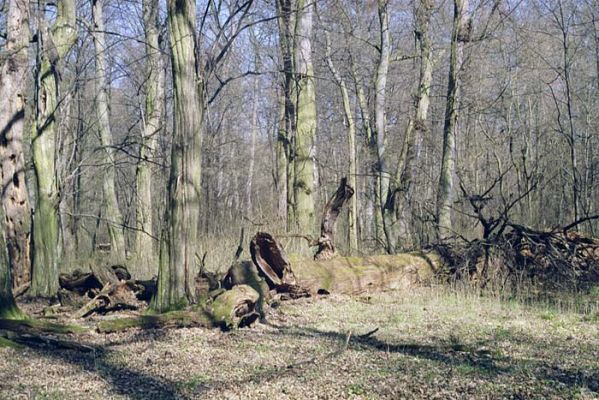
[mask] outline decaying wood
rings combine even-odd
[[[310,294],[325,293],[357,294],[372,291],[410,287],[415,285],[428,284],[434,279],[435,275],[443,271],[443,263],[441,259],[436,253],[415,252],[392,255],[383,255],[363,257],[336,257],[330,260],[321,261],[302,258],[292,259],[293,270],[297,280],[297,285],[307,290]]]
[[[247,326],[253,323],[261,315],[255,309],[260,297],[259,293],[248,285],[238,285],[229,290],[225,291],[214,299],[211,308],[215,323],[220,324],[223,328],[228,329],[239,327]]]
[[[335,254],[334,236],[335,232],[335,226],[337,218],[343,206],[354,194],[354,189],[347,184],[347,178],[342,178],[338,188],[332,198],[327,203],[324,210],[321,223],[321,231],[320,236],[317,240],[318,249],[314,257],[315,260],[327,260],[333,258]]]
[[[126,282],[117,282],[115,283],[109,283],[105,285],[101,292],[72,315],[73,318],[81,318],[92,313],[93,312],[101,310],[109,310],[119,308],[137,309],[139,306],[135,295],[130,284]]]
[[[239,285],[230,290],[223,291],[208,307],[198,306],[194,309],[168,312],[160,314],[102,320],[98,323],[96,328],[98,332],[103,333],[119,332],[134,328],[151,329],[191,327],[202,327],[206,328],[219,327],[227,329],[250,325],[259,317],[256,307],[260,295],[248,285]]]
[[[186,311],[173,311],[161,314],[122,318],[103,320],[98,323],[96,328],[99,333],[108,333],[119,332],[134,328],[151,329],[171,328],[194,327],[213,327],[213,318],[209,313],[203,310],[193,311],[184,310]]]
[[[295,284],[295,278],[291,269],[290,264],[282,247],[278,241],[270,234],[262,232],[258,232],[251,241],[250,246],[250,250],[253,262],[266,279],[270,286],[275,288]]]
[[[504,254],[515,255],[514,259],[505,261],[512,270],[524,271],[529,276],[550,285],[557,286],[562,285],[566,286],[572,284],[579,288],[594,284],[599,280],[599,239],[587,237],[580,233],[563,229],[548,231],[538,231],[528,227],[514,224],[509,224],[512,229],[506,236],[505,248]]]
[[[280,244],[270,234],[258,233],[252,241],[252,256],[261,275],[265,276],[270,288],[280,293],[289,293],[291,297],[299,297],[321,293],[355,294],[373,290],[402,287],[430,282],[436,274],[443,271],[443,261],[436,252],[420,252],[362,257],[337,257],[327,260],[315,260],[307,258],[288,258]],[[248,283],[239,273],[236,283]],[[284,275],[293,279],[283,279]]]
[[[4,319],[0,319],[0,331],[9,331],[21,334],[39,335],[46,334],[70,334],[83,333],[89,331],[86,328],[75,325],[66,325],[58,324],[36,319],[16,320]]]

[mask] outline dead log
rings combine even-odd
[[[333,258],[335,254],[334,236],[335,232],[335,226],[337,218],[340,213],[343,206],[354,194],[354,189],[347,184],[347,178],[342,178],[338,188],[332,198],[327,203],[324,210],[321,222],[321,230],[320,237],[317,239],[316,244],[318,248],[314,256],[314,260],[327,260]]]
[[[77,325],[68,325],[58,324],[36,319],[17,320],[5,319],[0,319],[0,331],[8,331],[20,334],[38,335],[47,334],[69,334],[84,333],[88,331],[88,329]]]
[[[321,261],[304,258],[292,258],[293,269],[298,285],[312,295],[329,293],[356,294],[373,291],[411,287],[417,285],[430,284],[436,275],[443,271],[443,264],[440,256],[435,253],[415,252],[392,255],[382,255],[363,257],[336,257],[332,259]]]
[[[253,262],[266,279],[270,287],[274,288],[286,286],[295,284],[295,279],[290,264],[284,251],[281,245],[272,235],[262,232],[258,232],[251,241],[250,246],[250,251]]]
[[[197,311],[173,311],[161,314],[153,315],[146,315],[135,317],[119,318],[100,321],[97,325],[96,330],[100,333],[108,333],[119,332],[134,328],[151,329],[172,328],[195,327],[204,327],[206,328],[213,327],[213,318],[211,314],[203,310]]]
[[[173,311],[161,314],[103,320],[98,323],[96,328],[98,332],[103,333],[119,332],[134,328],[151,329],[188,327],[203,327],[207,328],[220,327],[226,329],[232,329],[250,325],[260,316],[255,307],[260,295],[248,285],[237,285],[233,289],[225,291],[214,300],[211,305],[190,310]]]
[[[91,264],[90,268],[94,276],[99,282],[101,287],[103,288],[110,284],[117,286],[120,281],[115,271],[110,267],[106,265],[95,264]]]
[[[293,298],[320,293],[331,293],[354,294],[372,290],[378,290],[430,283],[437,273],[444,272],[443,259],[435,252],[419,252],[361,257],[337,257],[327,260],[315,260],[308,258],[296,257],[289,260],[282,247],[273,236],[266,233],[258,233],[251,242],[252,256],[260,274],[265,277],[271,289],[275,290],[279,293],[287,293]],[[249,283],[240,276],[236,283]]]
[[[82,307],[71,316],[74,318],[81,318],[97,311],[107,311],[124,308],[133,309],[139,308],[135,294],[130,283],[117,281],[116,283],[110,283],[106,284],[100,293]]]
[[[256,305],[260,297],[259,293],[253,289],[248,285],[238,285],[224,292],[214,299],[211,308],[215,323],[225,329],[229,329],[237,327],[242,327],[251,325],[260,315],[256,310]]]

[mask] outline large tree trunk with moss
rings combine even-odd
[[[8,255],[8,266],[12,272],[14,288],[29,284],[31,280],[30,243],[31,227],[31,214],[25,177],[25,164],[23,150],[23,135],[25,114],[26,82],[28,67],[29,27],[29,2],[22,0],[10,0],[8,4],[8,10],[6,24],[6,42],[4,48],[0,53],[0,160],[2,191],[1,197],[5,218],[4,225]]]
[[[116,151],[113,145],[112,134],[110,124],[110,111],[108,93],[106,58],[107,49],[106,45],[103,8],[105,0],[92,0],[92,12],[94,28],[93,36],[95,61],[95,80],[96,100],[95,104],[99,135],[102,147],[104,148],[103,157],[105,168],[103,172],[103,192],[105,207],[105,214],[111,245],[111,252],[118,262],[125,261],[125,242],[123,230],[123,219],[118,204],[115,187],[115,163]]]
[[[417,101],[414,117],[408,123],[406,130],[402,149],[395,174],[395,182],[391,185],[385,208],[386,225],[390,227],[389,231],[391,235],[389,245],[389,251],[394,254],[401,248],[410,248],[414,245],[412,237],[411,222],[409,216],[408,204],[410,198],[413,175],[416,164],[417,148],[427,131],[426,123],[430,101],[430,91],[432,80],[432,72],[433,66],[431,41],[429,33],[429,28],[433,7],[433,0],[421,0],[416,11],[416,25],[415,36],[419,48],[420,62],[420,69],[418,86],[416,95]]]
[[[32,154],[36,183],[36,201],[33,222],[33,269],[32,282],[29,294],[33,296],[52,296],[58,291],[58,266],[62,251],[59,227],[59,195],[56,166],[56,145],[57,141],[56,118],[58,112],[59,74],[60,63],[75,42],[77,33],[75,15],[75,4],[73,0],[64,0],[57,3],[57,15],[50,30],[44,16],[40,10],[38,33],[38,53],[36,81],[36,116],[32,134]]]
[[[194,0],[168,0],[168,22],[171,49],[174,95],[174,122],[170,174],[168,188],[168,203],[160,250],[159,270],[157,294],[153,302],[154,308],[161,312],[182,307],[194,301],[193,281],[195,274],[195,264],[199,257],[199,252],[197,236],[199,221],[201,185],[201,154],[202,128],[204,107],[202,82],[196,71],[195,35],[196,7]]]
[[[437,201],[437,212],[438,236],[440,240],[446,240],[453,235],[451,212],[454,188],[453,180],[455,171],[455,152],[459,102],[460,74],[463,62],[463,46],[469,39],[470,34],[471,22],[468,18],[468,0],[454,0],[454,13],[452,34],[448,84],[443,139],[441,172],[438,186]]]
[[[290,293],[292,297],[328,293],[352,294],[411,286],[421,284],[430,283],[436,275],[444,271],[444,265],[440,256],[434,252],[419,252],[363,257],[336,257],[325,260],[318,260],[302,257],[288,257],[279,242],[268,233],[258,233],[251,242],[251,250],[253,262],[272,289],[280,293]],[[249,283],[240,279],[238,283]]]
[[[159,42],[159,0],[145,0],[143,4],[143,18],[146,42],[145,47],[147,64],[146,65],[146,96],[143,128],[136,174],[137,195],[136,200],[136,226],[138,230],[136,236],[136,267],[138,274],[150,275],[154,272],[147,267],[152,266],[157,261],[154,241],[152,195],[152,174],[150,161],[155,155],[158,138],[162,128],[162,113],[164,98],[164,86],[165,80]]]
[[[295,144],[294,175],[294,183],[296,219],[296,227],[302,234],[312,234],[315,230],[314,199],[315,189],[314,185],[316,118],[316,106],[314,72],[312,61],[312,32],[314,8],[314,2],[307,0],[298,0],[297,5],[297,14],[295,36],[297,43],[295,64],[297,68],[296,84],[297,96],[297,127]]]
[[[326,45],[325,50],[327,64],[339,88],[342,100],[347,130],[348,148],[348,175],[349,185],[352,189],[357,188],[357,179],[356,146],[355,140],[356,134],[355,124],[347,87],[345,82],[332,60],[331,51],[330,35],[328,31],[325,31],[325,41]],[[352,196],[349,198],[348,227],[348,231],[350,250],[358,251],[358,236],[357,232],[358,224],[358,209],[357,196]]]

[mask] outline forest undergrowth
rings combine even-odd
[[[599,293],[592,290],[585,295],[563,296],[561,300],[539,301],[523,290],[520,295],[510,297],[477,290],[460,283],[367,294],[352,297],[339,295],[321,296],[274,304],[268,311],[265,322],[232,332],[195,328],[160,330],[133,330],[116,334],[79,334],[66,339],[85,346],[79,349],[54,349],[40,345],[0,348],[0,398],[70,399],[85,398],[145,399],[196,398],[249,399],[275,398],[279,399],[474,398],[569,398],[590,399],[599,397]],[[35,303],[21,306],[33,316],[38,311]]]

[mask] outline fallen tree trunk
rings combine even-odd
[[[260,315],[256,310],[256,305],[259,299],[259,294],[253,289],[246,285],[238,285],[229,290],[223,292],[208,305],[204,307],[196,307],[196,309],[169,312],[161,314],[103,320],[97,324],[97,332],[106,333],[118,332],[134,328],[151,329],[180,327],[203,327],[207,328],[218,327],[229,329],[251,325]]]
[[[357,294],[369,291],[402,288],[423,284],[431,283],[434,277],[443,270],[443,264],[440,256],[435,253],[414,252],[392,255],[383,255],[363,257],[338,257],[324,261],[320,261],[303,258],[292,258],[291,261],[296,279],[297,285],[307,290],[310,294],[325,293]]]
[[[417,252],[392,255],[384,255],[361,257],[336,257],[326,260],[317,260],[303,257],[288,258],[280,244],[268,233],[259,232],[251,241],[252,258],[261,276],[265,276],[270,288],[280,293],[288,293],[293,298],[322,293],[356,294],[372,290],[390,289],[431,282],[435,275],[444,272],[444,265],[441,257],[436,252]],[[243,274],[237,273],[237,283],[250,283],[242,280]]]
[[[134,328],[150,329],[169,328],[196,327],[214,327],[213,318],[208,312],[201,310],[199,311],[173,311],[161,314],[153,315],[146,315],[135,317],[119,318],[100,321],[96,328],[99,333],[108,333],[119,332]]]

